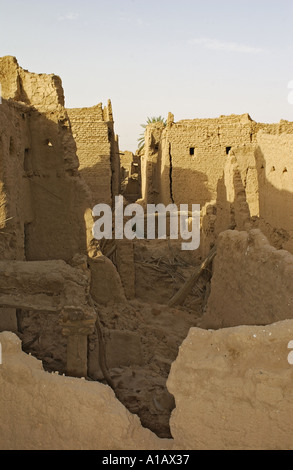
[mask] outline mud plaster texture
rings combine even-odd
[[[173,365],[167,385],[170,392],[174,394],[176,402],[176,410],[172,413],[171,428],[175,447],[181,449],[276,450],[293,449],[293,410],[292,405],[293,393],[292,388],[293,370],[288,361],[288,343],[292,340],[293,322],[290,320],[264,327],[244,326],[213,331],[192,329],[180,349],[179,356]]]
[[[11,333],[1,333],[0,338],[4,360],[0,372],[1,395],[0,402],[0,449],[5,450],[13,449],[18,450],[28,449],[37,450],[64,450],[69,449],[76,450],[133,449],[145,448],[150,449],[159,449],[161,445],[166,448],[170,447],[170,443],[161,441],[148,430],[142,428],[137,417],[130,414],[116,398],[112,390],[108,387],[98,383],[90,383],[83,380],[52,375],[43,371],[42,364],[34,358],[26,355],[21,350],[21,344],[18,338]]]
[[[265,236],[258,229],[248,232],[226,231],[219,236],[217,247],[217,254],[214,265],[214,271],[211,284],[211,292],[208,302],[206,312],[198,324],[203,328],[217,329],[241,325],[265,325],[292,318],[293,314],[293,255],[285,250],[277,250],[271,246]]]
[[[114,126],[111,101],[109,99],[108,106],[103,108],[101,103],[91,108],[73,109],[67,109],[71,125],[72,134],[77,146],[77,154],[79,161],[79,170],[81,175],[86,182],[91,192],[93,206],[100,203],[112,205],[112,198],[119,194],[120,174],[120,164],[118,138],[114,132]]]
[[[0,331],[14,330],[22,342],[7,332],[0,335],[4,361],[0,368],[0,446],[4,448],[177,449],[292,448],[291,403],[292,368],[287,361],[287,345],[292,339],[292,257],[293,250],[292,201],[292,146],[293,124],[286,121],[275,124],[255,123],[248,114],[176,122],[170,112],[166,126],[159,123],[147,126],[144,153],[120,152],[111,103],[80,109],[66,109],[61,79],[55,75],[33,74],[21,68],[14,57],[0,58],[0,77],[3,99],[0,112]],[[93,205],[103,202],[112,205],[116,194],[124,194],[124,205],[136,201],[144,207],[148,203],[201,204],[201,247],[196,252],[182,252],[179,240],[114,240],[98,242],[92,237]],[[168,303],[194,272],[215,244],[217,252],[213,265],[204,271],[180,307],[169,308]],[[68,354],[73,365],[81,349],[85,381],[49,373],[68,374]],[[101,367],[102,343],[115,393],[108,387]],[[102,331],[102,342],[99,335],[97,317]],[[66,306],[66,315],[59,316]]]
[[[149,125],[145,135],[146,145],[141,158],[142,176],[142,196],[144,203],[185,204],[200,204],[202,208],[202,230],[201,253],[204,257],[220,233],[231,228],[246,229],[245,223],[249,222],[262,230],[273,246],[293,252],[292,237],[292,139],[293,127],[292,122],[282,121],[278,124],[266,124],[254,122],[248,114],[224,116],[214,119],[197,119],[174,122],[174,117],[170,112],[166,127],[160,123]]]
[[[128,412],[116,398],[110,388],[98,383],[90,383],[80,379],[74,379],[44,372],[41,362],[21,351],[21,343],[13,333],[0,333],[3,357],[3,363],[0,367],[1,392],[0,397],[0,450],[80,449],[85,450],[118,450],[137,449],[188,450],[192,449],[205,450],[209,449],[230,450],[240,449],[253,450],[293,450],[292,381],[293,371],[287,360],[289,343],[293,333],[293,321],[285,321],[265,327],[244,326],[214,331],[192,328],[180,349],[179,356],[173,364],[167,385],[169,390],[175,397],[176,407],[172,414],[171,423],[172,440],[161,439],[142,427],[138,418]]]
[[[32,74],[22,69],[13,57],[0,58],[0,77],[2,86],[3,100],[0,109],[1,132],[0,137],[1,187],[1,220],[10,219],[3,227],[5,234],[1,235],[0,248],[2,258],[32,261],[51,260],[60,259],[68,262],[78,253],[86,253],[88,239],[91,227],[86,224],[86,212],[90,207],[90,194],[88,188],[77,171],[79,163],[76,153],[76,145],[70,130],[70,123],[64,105],[64,97],[60,78],[53,75],[44,75]]]

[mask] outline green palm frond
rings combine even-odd
[[[157,117],[148,117],[146,123],[147,124],[141,124],[142,129],[146,129],[149,124],[153,124],[158,122],[162,122],[164,125],[165,126],[167,125],[167,121],[161,116]],[[138,141],[139,147],[138,151],[139,150],[140,151],[144,148],[145,142],[145,137],[144,133],[140,134]]]

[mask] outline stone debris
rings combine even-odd
[[[22,415],[18,433],[11,441],[11,428],[0,421],[0,447],[9,448],[14,441],[17,448],[77,447],[86,448],[200,449],[205,448],[293,448],[291,424],[291,391],[292,373],[288,347],[293,338],[293,202],[292,198],[293,148],[293,122],[283,121],[277,124],[256,123],[248,114],[178,121],[171,112],[166,122],[147,125],[144,148],[135,153],[119,150],[119,140],[115,133],[112,102],[79,109],[66,109],[61,78],[55,75],[35,74],[21,68],[14,57],[0,57],[0,79],[2,94],[0,109],[0,328],[4,362],[9,359],[0,378],[1,385],[9,394],[17,390],[18,408],[0,395],[1,416],[10,411],[6,423]],[[93,236],[93,207],[103,202],[114,210],[115,196],[123,195],[124,206],[135,203],[146,209],[147,204],[189,204],[200,204],[200,248],[194,251],[182,251],[181,240],[97,240]],[[40,410],[50,401],[43,419],[32,413],[34,399]],[[111,426],[107,424],[110,414],[118,419]],[[28,408],[32,414],[21,414],[19,407]],[[36,426],[41,437],[27,430]],[[78,429],[74,435],[70,419]],[[67,406],[65,392],[71,396]],[[43,443],[45,430],[48,441]]]

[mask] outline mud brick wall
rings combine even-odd
[[[3,101],[0,107],[0,124],[1,208],[1,217],[9,220],[0,227],[6,232],[0,241],[1,258],[33,261],[55,259],[62,259],[68,262],[76,253],[87,252],[87,234],[90,228],[86,226],[84,215],[90,205],[88,188],[77,171],[79,165],[76,153],[76,145],[71,133],[67,114],[63,105],[64,99],[61,79],[54,75],[32,74],[22,69],[14,57],[5,57],[0,60],[0,75],[3,91]]]
[[[220,234],[217,245],[217,253],[214,263],[214,271],[211,286],[211,293],[208,301],[207,310],[199,324],[203,328],[209,328],[216,329],[242,325],[264,325],[293,318],[293,255],[284,250],[277,250],[271,246],[260,230],[252,230],[248,232],[228,231]]]
[[[71,109],[67,110],[70,119],[72,132],[74,138],[77,146],[77,153],[80,163],[79,170],[91,190],[93,206],[100,203],[111,205],[113,196],[118,195],[120,176],[120,165],[118,143],[115,137],[112,116],[109,112],[109,108],[103,108],[101,104],[91,108]]]
[[[292,366],[288,361],[288,344],[292,340],[293,324],[291,320],[267,326],[243,326],[215,331],[206,331],[193,327],[180,348],[179,356],[173,364],[167,384],[169,390],[175,397],[176,405],[171,418],[171,428],[173,439],[160,439],[148,430],[142,427],[138,418],[127,411],[108,386],[44,372],[40,361],[23,353],[19,339],[11,333],[0,333],[3,363],[0,367],[0,450],[151,450],[231,450],[235,449],[260,450],[293,450],[292,387],[287,386],[292,380]]]
[[[169,449],[171,443],[162,441],[148,430],[142,427],[138,417],[130,414],[116,398],[113,391],[108,387],[101,384],[47,373],[42,369],[42,363],[22,352],[20,340],[10,332],[0,333],[3,363],[0,367],[0,450],[61,450],[150,449],[160,449],[162,445]]]
[[[289,320],[268,326],[243,326],[215,331],[206,331],[195,328],[191,329],[188,336],[181,346],[178,358],[172,366],[171,372],[167,385],[169,390],[176,398],[176,407],[171,418],[171,427],[175,445],[177,449],[227,450],[260,450],[293,449],[293,391],[291,386],[293,375],[293,366],[288,363],[288,345],[293,337],[293,321]]]

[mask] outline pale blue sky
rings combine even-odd
[[[288,83],[293,80],[293,0],[95,0],[0,0],[0,56],[15,55],[21,66],[33,72],[44,73],[54,73],[61,76],[65,92],[67,107],[91,106],[103,101],[106,105],[108,97],[112,100],[116,132],[119,136],[121,150],[136,150],[138,136],[141,132],[140,124],[145,122],[148,116],[167,115],[169,111],[174,113],[176,121],[183,119],[214,117],[224,114],[248,112],[255,121],[268,122],[278,122],[281,118],[293,121],[293,106],[288,103]]]

